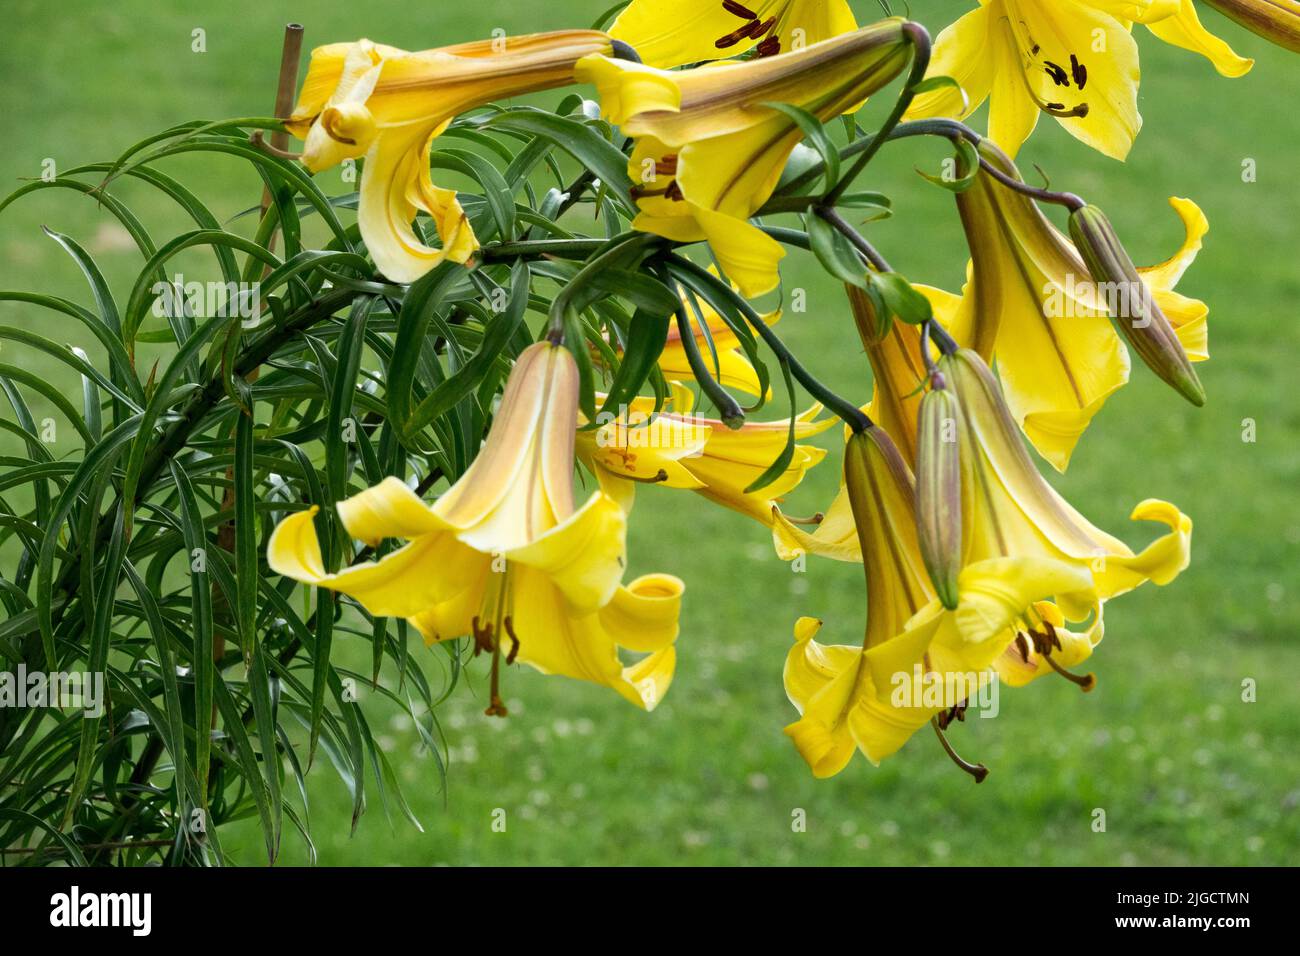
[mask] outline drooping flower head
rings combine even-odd
[[[665,574],[649,574],[624,587],[626,518],[618,502],[600,490],[575,508],[573,490],[579,373],[572,355],[562,347],[543,341],[527,348],[516,362],[484,446],[467,471],[430,507],[395,477],[337,504],[339,516],[348,533],[373,547],[389,537],[410,542],[379,559],[329,574],[324,566],[314,524],[315,508],[292,515],[280,523],[267,546],[270,568],[296,580],[348,594],[373,615],[407,618],[429,642],[472,635],[477,647],[494,655],[490,713],[505,715],[497,689],[498,661],[523,661],[546,673],[558,673],[611,687],[636,705],[651,710],[662,698],[672,679],[682,581]],[[619,649],[646,656],[627,663]]]
[[[575,62],[587,55],[612,52],[611,40],[601,32],[577,30],[492,39],[413,53],[363,40],[314,49],[299,100],[287,126],[297,136],[305,140],[301,161],[315,173],[349,159],[365,158],[357,216],[362,236],[381,273],[398,282],[412,282],[443,260],[464,263],[479,246],[454,191],[433,185],[428,155],[431,143],[459,113],[494,100],[571,83]],[[411,224],[418,211],[430,215],[442,245],[431,248]]]
[[[610,35],[633,46],[646,64],[664,69],[743,54],[753,48],[760,57],[789,51],[857,29],[857,24],[846,0],[667,0],[632,0],[609,28]]]
[[[875,762],[895,751],[925,722],[937,719],[936,729],[963,715],[968,697],[995,677],[1017,687],[1043,674],[1058,673],[1089,690],[1095,679],[1068,670],[1088,657],[1103,634],[1103,604],[1146,581],[1167,585],[1188,565],[1192,522],[1169,503],[1152,499],[1139,503],[1132,517],[1167,524],[1169,532],[1138,553],[1091,524],[1047,485],[1033,465],[988,368],[974,351],[960,350],[939,360],[937,370],[952,393],[960,475],[961,568],[956,579],[956,600],[941,602],[935,595],[918,530],[918,499],[910,471],[878,426],[850,438],[846,452],[844,497],[850,509],[856,542],[836,541],[836,557],[863,561],[867,580],[868,625],[863,648],[824,646],[812,639],[820,623],[802,619],[786,667],[786,691],[804,716],[787,730],[819,777],[836,773],[847,763],[855,747]],[[791,524],[780,528],[790,546],[815,550],[821,542]],[[941,700],[930,700],[918,687],[933,680],[950,692]],[[957,761],[981,780],[983,769]],[[923,458],[933,451],[928,442],[919,447]]]
[[[961,717],[970,697],[995,678],[994,662],[1015,638],[1012,626],[1024,609],[1056,592],[1086,586],[1087,576],[1059,562],[1039,562],[1022,567],[1018,562],[984,561],[965,568],[960,578],[958,610],[946,610],[932,591],[918,541],[912,475],[888,436],[876,425],[850,437],[845,449],[845,484],[865,571],[867,624],[862,646],[824,645],[813,639],[822,623],[806,617],[799,621],[783,674],[787,694],[802,716],[785,730],[818,778],[840,773],[857,749],[874,764],[894,753],[918,730],[933,721],[947,752],[979,780],[986,771],[959,760],[941,731],[951,717]],[[923,684],[943,689],[940,695],[921,693]]]
[[[603,489],[630,509],[637,483],[661,484],[666,487],[689,490],[771,527],[774,504],[800,484],[807,472],[825,458],[825,449],[797,443],[783,472],[769,484],[752,492],[748,490],[780,456],[791,433],[791,421],[746,422],[737,429],[728,428],[721,421],[692,414],[694,395],[674,382],[672,405],[655,415],[653,399],[638,398],[620,415],[594,429],[579,432],[578,454],[597,476]],[[816,420],[822,409],[817,405],[795,418],[792,430],[797,441],[831,428],[836,419]]]
[[[1205,55],[1223,76],[1236,77],[1248,72],[1254,62],[1236,55],[1225,42],[1208,33],[1199,21],[1192,0],[980,0],[980,5],[938,34],[929,74],[952,76],[966,93],[965,101],[956,89],[942,88],[920,95],[906,113],[908,119],[942,116],[964,119],[986,100],[990,101],[989,136],[1013,157],[1044,114],[1055,117],[1071,135],[1108,156],[1123,160],[1143,124],[1138,110],[1139,56],[1130,21],[1140,22],[1163,41]]]
[[[971,187],[958,195],[957,202],[971,252],[968,282],[961,297],[923,287],[939,319],[958,343],[976,350],[987,362],[996,361],[1010,410],[1033,445],[1054,467],[1063,472],[1079,439],[1108,397],[1129,380],[1130,357],[1111,319],[1130,310],[1133,289],[1095,280],[1076,246],[1040,210],[1034,200],[980,173]],[[1181,248],[1165,263],[1136,271],[1157,308],[1166,316],[1188,360],[1207,359],[1207,305],[1174,292],[1175,286],[1196,257],[1209,223],[1193,201],[1176,197],[1169,199],[1187,234]],[[980,155],[1006,175],[1019,179],[1015,165],[989,140],[979,144]]]
[[[826,121],[852,109],[895,77],[907,63],[911,46],[906,21],[895,18],[789,53],[674,72],[595,55],[578,64],[578,79],[596,84],[605,116],[637,141],[628,166],[640,212],[632,224],[636,229],[684,242],[707,240],[724,273],[749,298],[771,291],[778,282],[777,265],[785,250],[748,220],[773,193],[789,156],[804,134],[792,117],[766,104],[781,103],[797,106]]]

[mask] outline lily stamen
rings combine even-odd
[[[968,704],[964,702],[952,707],[936,715],[934,719],[937,721],[938,725],[941,730],[946,730],[954,720],[964,722]]]
[[[1090,108],[1085,101],[1073,107],[1068,108],[1062,103],[1045,101],[1034,89],[1029,79],[1028,65],[1021,69],[1021,76],[1026,92],[1039,110],[1059,118],[1086,117]],[[1037,61],[1040,48],[1037,44],[1026,44],[1009,17],[1004,17],[1003,21],[1010,35],[1013,45],[1020,49],[1029,51],[1026,55],[1030,62]],[[1059,75],[1050,68],[1056,64],[1048,65],[1044,60],[1044,68],[1058,84],[1065,79],[1064,71],[1059,67],[1055,68],[1060,71]]]
[[[620,473],[620,477],[633,482],[647,484],[655,484],[664,482],[669,480],[669,476],[666,470],[660,468],[654,475],[647,477],[642,477],[624,473]]]
[[[793,516],[782,513],[782,517],[787,521],[793,524],[800,525],[820,525],[825,517],[824,512],[817,512],[809,516]]]
[[[722,0],[722,7],[728,12],[747,20],[753,20],[757,19],[757,14],[734,0]]]
[[[988,768],[982,764],[974,764],[961,757],[950,744],[936,716],[931,722],[937,736],[949,758],[962,770],[972,776],[977,784],[982,783],[989,773]]]
[[[1051,655],[1053,649],[1060,650],[1062,646],[1054,626],[1048,621],[1042,621],[1044,632],[1029,631],[1036,652],[1045,659],[1055,672],[1078,686],[1086,693],[1094,689],[1097,682],[1095,675],[1090,672],[1085,675],[1074,674],[1057,663]],[[1027,646],[1022,646],[1022,654],[1028,663]],[[1018,635],[1018,644],[1024,635]]]
[[[1094,673],[1090,672],[1085,675],[1074,674],[1061,666],[1048,654],[1043,654],[1044,658],[1056,673],[1080,687],[1082,691],[1086,693],[1091,691],[1095,688],[1097,681]]]
[[[750,38],[750,29],[756,21],[750,21],[736,30],[715,40],[714,44],[717,49],[725,49],[734,46],[744,40]]]
[[[472,617],[471,634],[474,644],[473,656],[477,657],[482,652],[489,652],[493,650],[492,625],[481,625],[478,616]]]
[[[512,646],[506,657],[506,664],[511,665],[514,663],[520,648],[520,642],[514,630],[511,616],[505,616],[503,622],[505,631],[511,642]]]

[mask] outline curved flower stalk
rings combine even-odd
[[[968,700],[995,676],[991,665],[1015,638],[1010,626],[1027,607],[1057,591],[1086,587],[1087,576],[1060,562],[989,561],[966,567],[961,576],[959,611],[948,611],[939,603],[930,585],[918,544],[912,475],[888,436],[875,426],[850,437],[845,452],[845,483],[864,560],[867,591],[867,625],[862,646],[823,645],[813,639],[821,623],[808,617],[799,620],[784,671],[785,692],[802,716],[785,730],[818,778],[840,773],[858,749],[874,764],[894,753],[919,729],[940,715],[961,715]],[[925,684],[945,689],[939,701],[921,691]],[[982,780],[983,770],[955,759]]]
[[[632,0],[609,28],[610,35],[633,46],[646,64],[664,69],[738,55],[753,49],[759,57],[793,50],[855,30],[858,26],[846,0],[665,0]]]
[[[971,347],[991,363],[995,358],[1009,407],[1032,444],[1058,471],[1065,471],[1077,442],[1108,397],[1128,381],[1131,359],[1110,317],[1127,313],[1139,290],[1094,279],[1075,245],[1047,219],[1032,199],[980,173],[973,185],[956,198],[972,256],[962,297],[918,285],[930,299],[936,316],[960,345]],[[1207,305],[1173,290],[1196,257],[1209,224],[1192,200],[1174,197],[1169,200],[1185,227],[1185,240],[1170,260],[1137,271],[1159,311],[1166,316],[1188,359],[1194,362],[1207,359]],[[1015,165],[987,139],[979,145],[980,154],[999,170],[1019,180]]]
[[[299,581],[350,595],[373,615],[406,618],[431,642],[472,634],[477,651],[488,651],[493,658],[490,714],[506,715],[498,690],[499,659],[523,661],[545,673],[561,674],[611,687],[634,704],[650,710],[664,697],[673,675],[682,581],[667,574],[649,574],[624,585],[626,517],[617,501],[598,490],[579,508],[573,500],[574,434],[577,417],[578,371],[572,355],[562,347],[543,341],[527,348],[516,362],[484,446],[466,473],[430,507],[395,477],[338,504],[339,517],[348,533],[372,546],[389,537],[410,542],[378,560],[330,574],[325,570],[313,520],[316,508],[290,515],[275,529],[267,548],[271,569]],[[620,660],[620,650],[646,655],[630,665]]]
[[[575,63],[585,56],[613,51],[609,37],[596,31],[574,30],[474,42],[419,52],[409,52],[363,40],[314,49],[297,106],[286,125],[295,136],[305,140],[301,161],[315,173],[349,159],[365,158],[358,209],[358,226],[379,271],[396,282],[412,282],[444,260],[465,263],[479,246],[454,191],[433,184],[429,164],[430,144],[459,113],[498,99],[572,83]],[[418,212],[428,213],[437,231],[441,247],[430,247],[411,224]]]
[[[800,484],[807,472],[825,458],[825,449],[796,443],[789,465],[773,482],[756,491],[746,491],[783,452],[791,429],[791,421],[747,422],[737,429],[729,429],[720,421],[692,415],[694,396],[689,390],[674,382],[670,409],[653,415],[655,400],[638,397],[619,417],[578,433],[577,449],[579,457],[597,477],[605,492],[621,502],[625,510],[631,510],[637,483],[661,484],[667,487],[692,490],[706,498],[770,526],[776,502]],[[817,420],[822,406],[816,405],[793,420],[796,441],[823,432],[837,421],[833,418]]]
[[[781,245],[748,221],[770,196],[803,132],[791,116],[766,104],[781,103],[796,106],[825,121],[853,109],[903,71],[912,48],[906,20],[895,18],[792,52],[745,62],[724,63],[674,73],[602,56],[589,56],[578,65],[578,79],[596,84],[605,116],[636,141],[628,166],[639,211],[633,228],[682,242],[707,240],[722,270],[748,299],[770,292],[778,284],[777,263],[785,255]]]
[[[1140,22],[1163,41],[1204,55],[1224,77],[1238,77],[1249,71],[1254,61],[1237,56],[1225,42],[1204,30],[1191,0],[980,0],[980,5],[943,30],[937,38],[929,75],[954,77],[966,94],[947,87],[918,96],[905,115],[909,119],[943,116],[965,119],[986,100],[990,101],[989,136],[1013,157],[1045,113],[1055,118],[1074,137],[1106,155],[1123,161],[1143,124],[1136,101],[1140,78],[1138,46],[1131,34],[1131,21]]]
[[[758,373],[743,350],[740,339],[712,306],[693,297],[699,308],[699,316],[688,310],[697,347],[720,385],[757,397],[764,392]],[[679,326],[674,322],[669,328],[664,348],[658,361],[658,367],[666,379],[682,381],[695,379]],[[774,325],[782,318],[779,310],[762,317],[768,325]],[[770,398],[771,390],[769,386],[763,398]],[[683,293],[683,302],[691,308]]]

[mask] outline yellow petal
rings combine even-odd
[[[637,578],[627,585],[619,587],[608,604],[599,611],[601,625],[620,647],[639,653],[649,653],[661,650],[674,643],[679,633],[679,620],[684,584],[678,577],[665,574],[648,574]]]
[[[845,767],[853,755],[855,744],[846,720],[846,713],[852,701],[861,659],[861,648],[821,645],[813,639],[822,622],[807,617],[798,619],[795,629],[795,642],[787,656],[784,672],[785,690],[791,702],[801,714],[801,719],[786,727],[785,731],[816,776],[822,778],[835,775]]]
[[[432,507],[437,516],[458,530],[460,539],[481,552],[504,553],[528,544],[573,514],[573,465],[578,396],[578,370],[572,354],[564,347],[541,341],[524,350],[513,368],[485,444],[470,467]]]
[[[527,544],[503,553],[509,562],[526,566],[546,574],[574,608],[583,611],[593,611],[607,604],[614,594],[626,566],[626,515],[616,500],[602,492],[595,492],[585,505],[564,522]]]
[[[1125,592],[1149,579],[1160,586],[1168,583],[1189,565],[1193,521],[1170,503],[1157,499],[1146,499],[1138,504],[1130,516],[1131,520],[1148,520],[1166,524],[1171,530],[1136,555],[1110,555],[1098,558],[1094,574],[1101,597],[1109,598]]]
[[[390,475],[380,483],[338,503],[337,511],[347,533],[373,547],[386,538],[411,539],[448,528],[447,524],[436,517],[428,505],[400,479]]]
[[[756,298],[773,290],[779,282],[778,265],[787,253],[781,244],[750,223],[691,203],[690,210],[699,229],[708,241],[722,270],[746,298]]]
[[[778,556],[783,560],[789,561],[809,554],[851,563],[861,563],[862,554],[847,489],[842,486],[836,497],[812,532],[786,518],[778,508],[773,507],[773,542]]]
[[[643,65],[623,60],[614,60],[598,55],[592,55],[579,60],[575,69],[575,80],[596,85],[604,118],[616,125],[624,125],[632,117],[640,113],[664,111],[674,112],[680,109],[682,94],[675,75],[661,71],[648,64]]]
[[[358,564],[334,574],[325,573],[313,520],[315,508],[288,516],[274,531],[268,544],[268,564],[272,571],[305,583],[327,588],[353,597],[371,613],[377,616],[408,617],[419,614],[454,594],[456,576],[446,573],[450,568],[465,567],[474,560],[474,554],[445,532],[424,535],[376,561]]]
[[[963,119],[976,109],[988,98],[994,82],[997,55],[992,47],[995,37],[991,34],[993,6],[983,5],[970,11],[941,31],[934,42],[932,60],[926,76],[948,76],[955,79],[965,93],[965,102],[958,91],[945,87],[916,97],[905,115],[908,120],[933,117],[947,117]]]
[[[614,637],[607,631],[598,613],[577,613],[547,575],[532,568],[519,568],[513,584],[514,610],[513,623],[519,642],[518,659],[547,674],[560,674],[610,687],[638,706],[649,711],[661,701],[672,679],[675,655],[671,644],[627,668],[621,662]]]
[[[1205,56],[1221,75],[1232,78],[1239,77],[1250,71],[1255,61],[1237,55],[1226,42],[1210,33],[1202,25],[1192,0],[1181,0],[1178,12],[1173,16],[1148,23],[1147,28],[1163,41]]]
[[[358,210],[358,223],[367,247],[378,269],[390,279],[399,282],[412,282],[446,259],[464,263],[478,246],[464,213],[452,191],[435,188],[431,183],[428,162],[428,143],[446,127],[444,123],[427,136],[420,130],[404,137],[393,131],[377,138],[367,155],[362,177]],[[427,246],[415,232],[411,222],[420,208],[432,216],[442,242],[442,248]]]
[[[995,31],[990,42],[993,75],[991,83],[988,134],[1010,157],[1014,157],[1036,127],[1040,113],[1026,87],[1026,73],[1019,49],[1012,41],[1006,15],[1002,15],[991,27]],[[1036,75],[1031,82],[1037,83]]]

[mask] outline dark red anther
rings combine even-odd
[[[749,20],[757,19],[757,14],[734,0],[723,0],[722,5],[726,11],[744,19]]]

